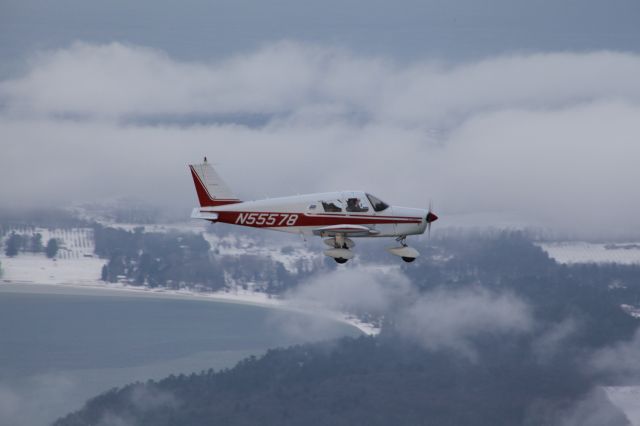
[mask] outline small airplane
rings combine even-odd
[[[191,218],[243,226],[268,229],[299,234],[320,236],[329,247],[323,253],[341,264],[355,257],[351,249],[356,245],[351,238],[360,237],[395,237],[401,246],[386,249],[392,254],[400,257],[406,262],[413,262],[419,255],[419,251],[406,245],[406,236],[423,234],[438,217],[430,210],[391,206],[371,194],[360,191],[344,191],[308,194],[252,201],[242,201],[234,196],[227,185],[208,162],[205,156],[204,163],[189,165],[194,182],[200,206],[193,209]]]

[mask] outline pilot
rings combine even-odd
[[[347,211],[352,212],[363,212],[367,210],[361,205],[361,204],[359,199],[357,198],[351,198],[347,199]]]

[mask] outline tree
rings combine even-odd
[[[42,235],[39,233],[37,233],[32,236],[30,244],[30,250],[35,253],[39,253],[43,250]]]
[[[21,248],[23,241],[22,235],[12,232],[7,241],[6,245],[5,254],[10,257],[16,256]]]
[[[53,238],[50,238],[48,242],[45,251],[46,255],[48,258],[52,258],[56,256],[57,252],[58,252],[59,246],[57,239]]]

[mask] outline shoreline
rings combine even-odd
[[[29,288],[33,290],[37,288],[61,289],[62,288],[80,290],[97,290],[115,296],[135,296],[165,298],[170,298],[180,300],[206,301],[224,303],[230,303],[267,308],[279,309],[304,314],[320,316],[353,326],[366,335],[377,335],[381,330],[372,324],[366,323],[350,315],[317,307],[296,305],[291,300],[267,296],[265,293],[253,292],[245,290],[209,292],[203,292],[187,289],[174,290],[165,288],[156,288],[142,287],[118,283],[103,283],[99,281],[94,281],[70,283],[40,283],[32,281],[0,280],[0,291],[7,290],[11,291],[10,286],[22,290]]]

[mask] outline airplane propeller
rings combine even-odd
[[[438,216],[432,212],[432,203],[430,200],[427,214],[425,218],[427,225],[427,230],[428,238],[430,238],[430,234],[431,226],[432,222],[438,220]]]

